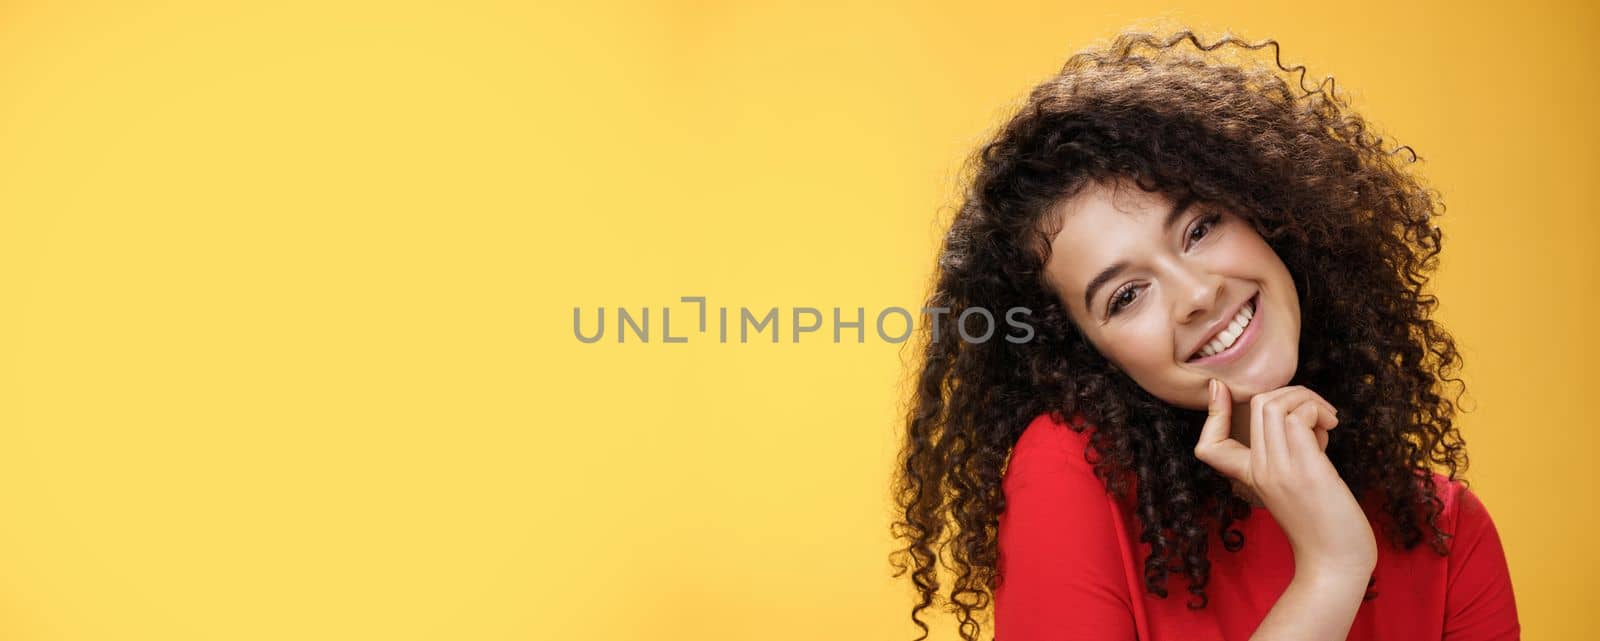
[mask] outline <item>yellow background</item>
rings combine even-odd
[[[1528,639],[1579,638],[1591,630],[1596,605],[1593,383],[1596,257],[1596,7],[1569,3],[1103,3],[757,3],[17,2],[0,5],[0,638],[11,640],[216,639],[912,639],[910,583],[889,577],[889,486],[909,344],[831,342],[831,324],[801,340],[729,345],[692,331],[695,308],[678,297],[706,296],[711,307],[865,309],[919,306],[960,161],[1009,108],[1075,50],[1134,22],[1159,17],[1283,41],[1287,60],[1333,76],[1371,120],[1425,157],[1422,170],[1447,203],[1441,316],[1465,349],[1471,476],[1503,535]],[[651,307],[651,342],[581,344],[572,333],[572,308]],[[686,344],[660,342],[662,307]],[[956,638],[942,618],[934,639]]]

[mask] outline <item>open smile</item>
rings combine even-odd
[[[1221,364],[1232,361],[1252,345],[1259,332],[1260,321],[1259,312],[1259,290],[1240,307],[1233,318],[1204,343],[1185,363],[1203,365]]]

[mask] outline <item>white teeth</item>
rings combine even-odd
[[[1253,308],[1248,305],[1241,309],[1238,315],[1211,341],[1204,346],[1199,353],[1200,358],[1208,357],[1225,350],[1231,346],[1243,332],[1253,318]]]

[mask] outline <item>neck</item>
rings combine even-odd
[[[1241,404],[1234,404],[1230,419],[1230,436],[1248,448],[1251,444],[1250,433],[1250,423],[1251,417],[1250,404],[1248,402]],[[1255,507],[1264,507],[1263,502],[1252,492],[1236,480],[1231,483],[1235,494],[1248,501]]]
[[[1248,448],[1251,444],[1250,436],[1251,432],[1250,426],[1251,414],[1250,404],[1248,402],[1241,404],[1233,404],[1230,421],[1230,436]]]

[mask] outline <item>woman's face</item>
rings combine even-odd
[[[1298,360],[1300,312],[1294,280],[1281,260],[1249,222],[1229,212],[1201,204],[1177,203],[1162,194],[1146,192],[1129,182],[1094,183],[1053,208],[1062,228],[1052,241],[1052,256],[1046,267],[1047,277],[1079,329],[1100,353],[1151,394],[1175,406],[1198,410],[1208,406],[1210,377],[1228,384],[1236,404],[1256,394],[1285,386],[1294,375]]]

